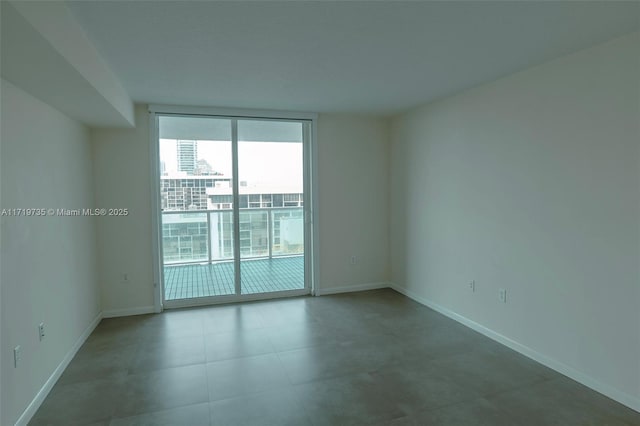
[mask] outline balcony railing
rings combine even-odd
[[[162,211],[162,222],[163,257],[165,265],[175,264],[229,261],[233,259],[233,210],[195,210],[193,211]],[[240,237],[239,241],[240,255],[242,259],[261,258],[268,258],[303,254],[304,248],[303,207],[278,207],[276,208],[254,208],[240,209]]]

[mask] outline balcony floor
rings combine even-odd
[[[165,300],[183,299],[212,296],[231,295],[235,293],[234,286],[234,265],[232,261],[209,264],[198,264],[167,266],[164,267]],[[299,256],[267,259],[247,260],[241,261],[241,272],[242,294],[251,294],[300,289],[304,288],[304,256]]]

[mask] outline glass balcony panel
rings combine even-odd
[[[301,208],[293,208],[289,209],[272,209],[272,237],[275,243],[272,252],[272,256],[283,255],[295,255],[304,253],[304,230],[303,213]]]
[[[162,213],[162,227],[163,233],[162,237],[164,264],[204,261],[208,260],[208,255],[207,240],[208,236],[207,213],[193,213],[182,212],[173,214]]]

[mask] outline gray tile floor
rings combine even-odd
[[[496,343],[389,289],[314,298],[310,297],[172,311],[162,314],[103,320],[78,353],[32,420],[31,425],[274,425],[640,425],[640,414],[627,408]]]

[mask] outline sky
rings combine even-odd
[[[239,181],[247,181],[250,186],[257,183],[264,184],[285,184],[290,185],[302,181],[303,171],[303,144],[292,142],[254,142],[238,141],[238,155]],[[228,177],[232,176],[231,141],[211,141],[199,140],[197,144],[197,158],[206,160],[214,170]],[[173,139],[160,139],[160,161],[165,163],[166,171],[170,173],[177,171],[177,141]]]

